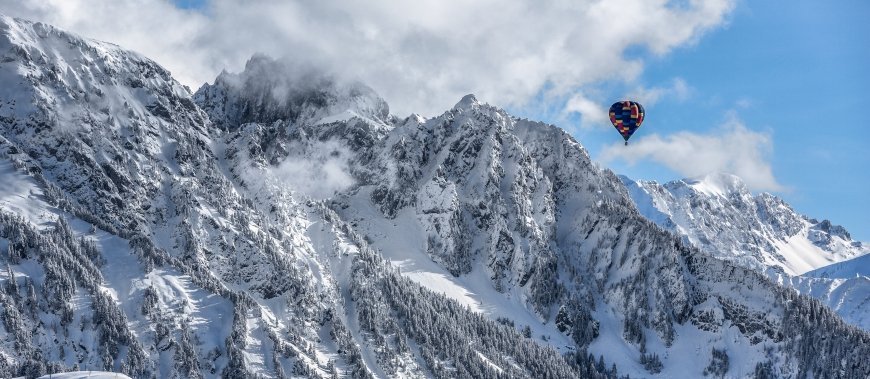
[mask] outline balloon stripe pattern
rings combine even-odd
[[[640,126],[644,119],[645,111],[641,104],[631,101],[618,101],[610,107],[609,116],[612,123],[617,130],[623,137],[626,142]]]

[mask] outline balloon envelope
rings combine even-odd
[[[617,130],[623,137],[626,142],[640,126],[644,119],[645,114],[643,106],[635,101],[618,101],[610,107],[609,116],[612,123]]]

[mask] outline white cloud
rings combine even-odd
[[[653,105],[663,98],[670,98],[676,101],[681,102],[688,99],[692,91],[691,87],[681,78],[674,78],[668,86],[660,87],[652,87],[648,88],[639,86],[630,91],[625,97],[631,99],[647,106]]]
[[[565,106],[564,111],[568,113],[572,112],[581,114],[581,127],[590,127],[604,125],[610,125],[609,117],[607,108],[600,103],[593,100],[588,97],[583,93],[579,92],[570,97]]]
[[[279,166],[269,168],[267,174],[270,179],[280,185],[287,186],[295,192],[316,200],[329,198],[353,185],[355,181],[351,174],[349,161],[352,156],[350,150],[339,142],[330,140],[325,142],[318,142],[305,146],[298,144],[294,144],[288,149],[292,153]]]
[[[670,91],[676,99],[680,101],[684,101],[690,97],[692,90],[683,79],[679,78],[674,79],[674,80]]]
[[[619,143],[605,148],[599,159],[604,162],[620,159],[632,165],[643,160],[651,160],[661,164],[687,177],[699,177],[707,174],[721,172],[734,174],[742,178],[749,188],[755,190],[781,191],[785,189],[774,177],[769,158],[772,148],[771,135],[748,129],[740,120],[733,116],[717,130],[708,134],[681,132],[663,137],[656,134],[634,141],[627,147]]]
[[[743,97],[742,97],[735,102],[735,106],[740,109],[745,109],[749,108],[753,106],[753,102],[749,98]]]
[[[413,111],[429,114],[441,112],[467,93],[474,92],[483,100],[504,106],[525,104],[544,89],[566,96],[589,83],[612,78],[631,80],[641,72],[644,62],[624,57],[625,49],[641,45],[659,55],[694,41],[707,30],[722,24],[737,0],[598,0],[542,2],[532,0],[509,2],[490,0],[464,0],[448,2],[440,0],[359,2],[355,1],[251,1],[213,0],[203,12],[178,9],[165,0],[0,0],[0,12],[54,24],[87,36],[120,44],[153,58],[193,88],[213,79],[223,68],[237,72],[255,51],[278,57],[287,56],[317,64],[364,81],[381,93],[400,116]]]

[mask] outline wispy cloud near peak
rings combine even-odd
[[[651,160],[661,164],[686,177],[698,177],[713,173],[731,173],[740,177],[751,190],[781,191],[786,189],[774,176],[769,157],[772,150],[772,140],[769,134],[750,130],[733,114],[726,122],[717,129],[706,134],[684,131],[665,136],[654,134],[634,141],[628,146],[624,146],[620,143],[605,148],[599,159],[604,162],[622,160],[632,165],[643,160]]]

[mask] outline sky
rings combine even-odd
[[[575,135],[598,161],[616,172],[630,177],[666,181],[685,176],[702,175],[704,170],[718,166],[720,171],[735,172],[749,182],[753,190],[771,192],[784,199],[801,213],[845,226],[857,240],[870,241],[870,124],[859,116],[870,104],[870,24],[865,20],[870,14],[870,2],[857,0],[815,1],[792,1],[785,7],[781,1],[760,0],[738,3],[721,27],[706,34],[695,43],[681,47],[664,56],[649,57],[637,83],[601,83],[595,86],[600,93],[595,99],[602,104],[618,96],[650,97],[648,93],[631,87],[660,88],[659,94],[644,102],[647,114],[643,125],[632,138],[630,147],[622,146],[608,126],[575,128]],[[765,163],[771,175],[763,175],[763,164],[744,164],[742,158]],[[572,117],[569,125],[581,125],[584,117]],[[731,155],[730,162],[722,158],[720,154]]]
[[[86,36],[118,44],[153,58],[193,91],[223,70],[239,72],[252,54],[260,53],[329,70],[336,75],[368,83],[389,102],[393,113],[401,117],[415,112],[430,117],[441,113],[468,93],[520,116],[549,122],[570,131],[602,166],[633,178],[664,181],[725,171],[741,176],[753,192],[774,192],[804,214],[844,225],[859,240],[870,241],[870,156],[862,106],[870,101],[870,48],[870,2],[863,0],[793,1],[786,4],[770,0],[593,0],[560,1],[436,0],[359,2],[355,1],[107,0],[0,0],[0,13],[46,22]],[[607,119],[606,110],[612,102],[626,98],[637,100],[646,107],[647,118],[626,147]]]

